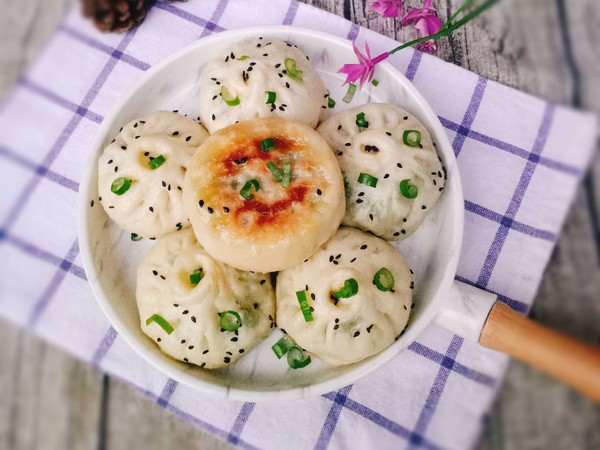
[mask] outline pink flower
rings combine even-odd
[[[435,34],[440,31],[442,24],[436,14],[436,11],[430,7],[431,0],[425,0],[424,7],[411,10],[402,17],[401,21],[402,25],[406,25],[413,24],[420,39],[421,38]],[[417,45],[417,49],[426,52],[431,53],[436,50],[436,46],[433,40],[428,40]]]
[[[383,0],[379,1],[374,1],[369,4],[368,9],[376,12],[384,17],[398,17],[399,13],[402,8],[402,0]]]
[[[346,64],[337,72],[346,74],[347,76],[344,84],[354,82],[360,78],[360,86],[362,87],[364,83],[370,81],[373,77],[375,65],[389,57],[389,53],[386,52],[381,54],[374,58],[371,58],[370,50],[367,42],[365,45],[366,55],[363,55],[359,50],[354,41],[353,42],[353,48],[355,53],[359,60],[359,64]]]

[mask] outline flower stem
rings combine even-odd
[[[467,0],[458,10],[442,27],[438,33],[413,40],[399,46],[388,52],[387,53],[391,55],[405,48],[424,42],[431,40],[436,40],[451,33],[452,32],[461,27],[478,16],[494,4],[500,0],[487,0],[467,14],[460,20],[453,24],[451,23],[460,12],[466,7],[471,6],[474,2],[474,0]]]

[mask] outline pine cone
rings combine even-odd
[[[149,0],[82,0],[82,13],[84,17],[93,19],[95,27],[102,32],[115,32],[120,33],[139,26],[145,18],[148,8]]]

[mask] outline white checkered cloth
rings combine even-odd
[[[397,46],[394,41],[312,7],[285,0],[204,0],[185,3],[156,3],[142,27],[124,35],[100,35],[74,11],[70,13],[0,111],[0,302],[0,313],[111,374],[124,379],[166,409],[233,444],[251,448],[468,448],[475,444],[506,367],[507,359],[432,324],[406,352],[362,381],[317,398],[277,404],[243,403],[216,399],[178,384],[142,361],[115,332],[99,308],[88,285],[79,254],[75,216],[79,178],[98,125],[116,102],[152,64],[198,38],[227,29],[258,25],[291,24],[369,42],[376,54]],[[465,191],[466,239],[464,243],[457,279],[496,293],[517,311],[528,311],[577,186],[587,166],[596,138],[595,117],[554,105],[487,80],[431,56],[406,49],[388,61],[408,76],[431,104],[446,129],[459,161]]]

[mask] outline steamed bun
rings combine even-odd
[[[118,135],[104,150],[99,159],[98,170],[98,189],[102,204],[108,215],[122,228],[143,237],[157,237],[190,226],[182,204],[182,191],[183,179],[192,154],[208,135],[207,131],[196,122],[174,112],[158,111],[146,116],[132,121],[122,127]],[[121,184],[120,189],[111,188],[114,183]]]
[[[219,131],[209,137],[194,155],[184,181],[184,204],[198,240],[212,257],[239,269],[266,272],[276,271],[294,266],[310,256],[337,230],[344,213],[344,200],[343,179],[337,162],[329,147],[316,131],[302,124],[273,117],[242,122]],[[285,184],[286,166],[289,170],[289,186]],[[270,142],[269,149],[262,148],[265,142]]]
[[[199,98],[201,119],[211,133],[240,121],[264,117],[278,116],[288,120],[300,121],[313,128],[317,126],[322,106],[324,106],[326,90],[321,79],[304,54],[294,46],[278,39],[258,37],[246,39],[234,45],[219,58],[208,63],[201,73]],[[273,92],[276,98],[273,103],[267,104],[267,92]],[[290,65],[295,66],[295,71],[289,71]],[[230,100],[231,106],[224,100]],[[286,69],[286,59],[289,65]]]
[[[239,271],[215,260],[197,242],[190,228],[177,233],[173,233],[161,238],[148,254],[138,270],[136,295],[142,330],[157,343],[162,351],[173,358],[198,365],[205,368],[218,368],[227,366],[235,361],[266,337],[274,325],[274,293],[268,276]],[[220,314],[229,311],[237,313],[241,319],[241,325],[236,331],[228,331],[220,327]],[[190,275],[200,268],[199,282],[195,285],[191,284]],[[166,329],[158,323],[162,318],[166,323]]]
[[[346,191],[346,212],[342,224],[374,233],[387,240],[401,240],[413,233],[438,199],[445,185],[446,174],[428,131],[414,116],[394,105],[371,103],[344,111],[323,122],[317,130],[329,144],[336,155],[344,176]],[[413,146],[407,145],[404,141],[405,132],[408,140]],[[415,139],[420,135],[420,143]]]
[[[329,364],[340,365],[358,362],[385,349],[402,333],[408,321],[411,305],[413,283],[411,272],[403,256],[398,250],[382,239],[361,232],[355,229],[341,227],[334,236],[307,261],[297,266],[279,273],[276,288],[278,326],[307,351]],[[357,284],[357,293],[347,298],[336,298],[333,294],[343,288],[346,280],[354,279]],[[304,291],[314,319],[308,322],[304,318],[297,295],[298,291]],[[392,274],[392,282],[385,270]]]

